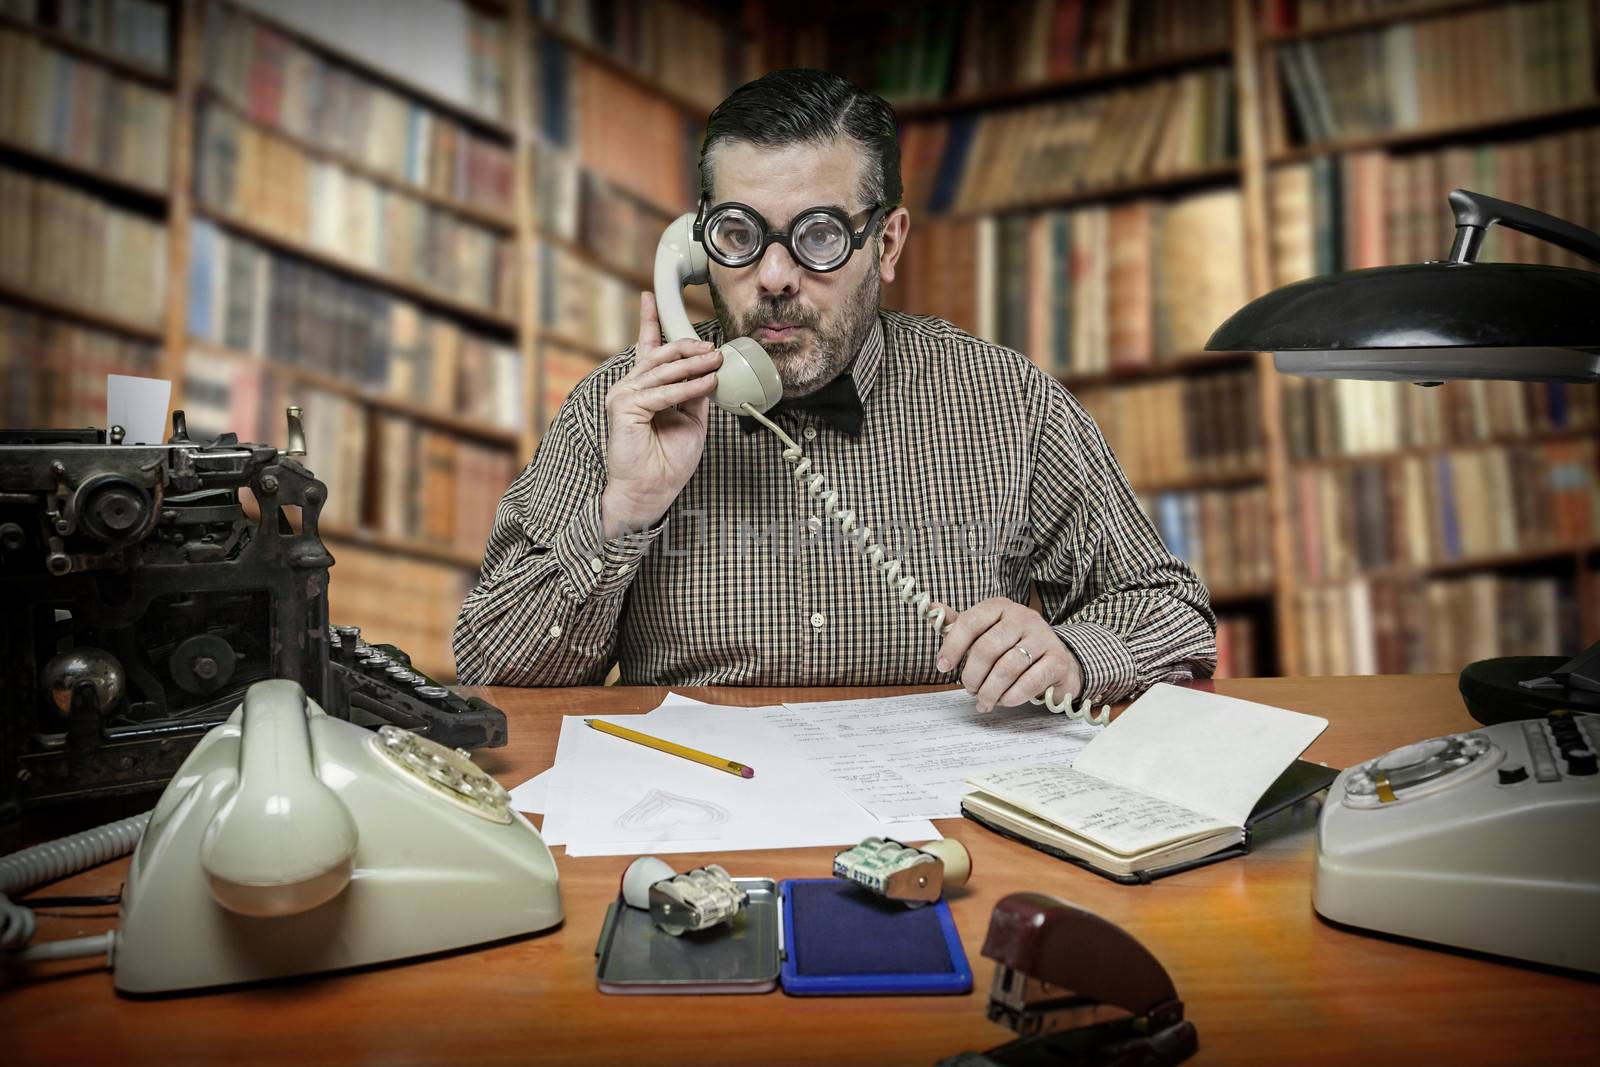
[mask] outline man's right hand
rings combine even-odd
[[[625,532],[641,530],[655,523],[669,508],[698,466],[705,444],[710,396],[715,392],[722,356],[711,343],[696,339],[662,343],[654,296],[647,292],[641,294],[641,323],[633,368],[607,391],[607,479],[601,502],[604,537],[609,540]]]

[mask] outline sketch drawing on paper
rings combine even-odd
[[[681,795],[658,789],[652,789],[636,803],[621,814],[615,821],[616,829],[632,832],[648,831],[653,832],[692,827],[715,826],[725,823],[732,817],[729,810],[715,803]]]

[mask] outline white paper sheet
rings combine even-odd
[[[615,855],[848,845],[874,835],[919,842],[939,836],[927,820],[884,822],[864,810],[831,783],[805,758],[786,752],[786,735],[768,725],[767,717],[781,709],[663,707],[649,715],[649,734],[752,765],[756,777],[744,779],[593,730],[578,717],[564,718],[556,774],[550,785],[543,835],[548,844],[566,844],[568,855]],[[597,716],[624,725],[644,725],[642,716]]]
[[[961,689],[946,692],[837,702],[791,703],[770,721],[787,735],[795,750],[811,760],[866,809],[883,820],[960,817],[960,797],[970,790],[964,779],[994,768],[1019,764],[1070,763],[1102,728],[1048,713],[1036,707],[979,712],[975,698]]]
[[[126,444],[160,444],[166,440],[166,424],[172,384],[167,380],[117,374],[107,374],[107,427],[118,425],[124,427]]]
[[[1265,791],[1328,725],[1327,719],[1221,695],[1159,683],[1134,702],[1074,763],[1075,769],[1192,809],[1234,826],[1242,826]]]
[[[549,786],[554,776],[553,766],[515,787],[509,791],[511,804],[515,810],[527,813],[540,814],[546,811]],[[675,692],[669,692],[658,707],[681,706],[712,706]],[[652,712],[647,712],[635,717],[641,720],[647,718]]]

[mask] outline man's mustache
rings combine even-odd
[[[740,332],[747,335],[762,324],[773,323],[799,327],[815,327],[820,321],[820,317],[813,309],[809,309],[794,301],[780,301],[762,302],[745,317],[743,327]]]

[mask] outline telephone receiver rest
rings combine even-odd
[[[694,213],[685,213],[668,225],[658,244],[654,273],[655,294],[659,319],[668,340],[694,339],[698,336],[683,304],[682,289],[685,284],[706,284],[709,280],[709,259],[703,247],[693,239]],[[719,406],[736,414],[745,414],[744,406],[748,405],[758,412],[766,412],[782,398],[782,383],[774,364],[760,344],[748,336],[730,339],[719,347],[723,361],[718,371],[718,386],[712,400]]]
[[[271,679],[251,686],[244,698],[237,785],[205,829],[199,856],[215,901],[234,913],[260,917],[299,914],[337,897],[349,882],[358,838],[357,826],[338,794],[318,777],[311,744],[306,696],[297,682]]]

